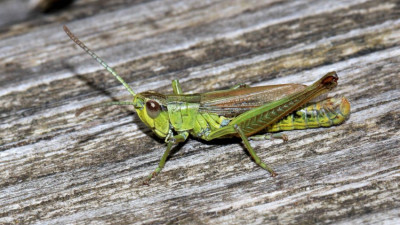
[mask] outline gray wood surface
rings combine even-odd
[[[18,15],[12,16],[13,5],[22,1],[0,1],[0,8],[0,160],[0,224],[111,224],[124,223],[147,224],[329,224],[400,224],[400,131],[400,1],[355,0],[321,1],[308,0],[288,1],[230,0],[208,1],[186,0],[153,1],[149,0],[101,1],[80,0],[62,11],[45,15],[32,14],[19,8]],[[340,78],[338,86],[330,95],[348,97],[352,107],[350,120],[336,127],[287,132],[289,142],[278,140],[261,142],[251,141],[259,156],[277,171],[279,176],[273,178],[252,161],[238,138],[208,142],[192,139],[177,147],[162,173],[146,187],[140,183],[156,166],[166,146],[138,118],[130,107],[113,107],[90,110],[75,118],[75,110],[92,104],[113,100],[131,100],[129,93],[109,74],[73,43],[61,29],[66,23],[76,35],[109,63],[138,92],[152,89],[164,93],[172,92],[171,79],[179,79],[185,93],[203,92],[230,87],[237,83],[256,85],[287,83],[311,83],[329,71],[336,70]]]

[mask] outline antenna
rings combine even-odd
[[[73,41],[78,45],[93,58],[99,63],[113,75],[117,78],[132,95],[133,96],[137,95],[135,93],[129,85],[114,71],[114,69],[107,65],[107,63],[93,52],[84,44],[70,31],[66,25],[64,25],[63,28],[65,32],[70,38]]]

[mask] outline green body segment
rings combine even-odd
[[[170,124],[171,124],[175,131],[188,131],[193,129],[196,121],[199,107],[199,103],[177,102],[168,102],[167,105],[168,112]]]
[[[305,129],[323,127],[328,127],[341,124],[349,117],[350,113],[350,104],[344,96],[340,98],[329,98],[317,103],[311,104],[296,111],[292,113],[266,129],[266,132],[273,132],[286,131],[300,129]]]
[[[207,140],[207,138],[211,132],[219,129],[227,125],[230,121],[229,119],[223,116],[220,116],[214,113],[208,113],[202,112],[204,113],[198,113],[196,118],[196,122],[193,128],[189,133],[195,137],[200,138],[204,140]]]

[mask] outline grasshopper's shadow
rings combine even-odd
[[[119,101],[119,99],[112,97],[111,92],[110,92],[104,88],[100,87],[97,85],[92,81],[83,75],[79,74],[78,74],[74,76],[82,81],[91,89],[97,92],[101,95],[104,95],[108,97],[113,101]]]
[[[118,99],[112,96],[111,92],[110,92],[106,89],[97,85],[96,83],[85,76],[77,73],[73,66],[66,62],[64,62],[63,65],[64,68],[69,70],[73,73],[77,75],[74,76],[86,84],[90,89],[96,92],[100,95],[107,96],[110,100],[111,101],[123,101],[122,99]],[[139,129],[143,132],[147,134],[151,133],[151,130],[146,127],[135,114],[137,114],[131,109],[130,109],[126,106],[121,106],[120,109],[125,115],[125,116],[129,116],[133,117],[133,122],[137,124]],[[105,133],[117,127],[118,126],[114,126],[97,132],[96,132],[80,140],[77,144],[79,145],[85,143],[90,140],[101,134]],[[129,123],[125,123],[122,125],[128,125],[132,122],[127,122]]]
[[[199,138],[193,138],[192,136],[192,139],[199,142],[203,144],[203,146],[216,146],[220,147],[221,146],[225,146],[228,144],[237,144],[243,147],[247,155],[248,153],[240,138],[236,137],[228,138],[216,139],[209,141],[204,140]],[[215,151],[215,149],[206,149],[206,151]]]

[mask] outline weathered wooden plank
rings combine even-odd
[[[399,187],[400,153],[399,149],[400,81],[400,14],[398,1],[234,1],[87,1],[81,0],[57,14],[37,16],[29,14],[23,19],[2,21],[0,43],[0,223],[30,223],[53,224],[76,223],[191,223],[202,224],[337,223],[399,223],[400,192]],[[153,89],[162,92],[169,92],[171,79],[180,79],[184,92],[200,92],[229,87],[239,82],[257,85],[284,83],[311,83],[327,72],[336,69],[340,78],[338,87],[331,95],[345,95],[352,103],[352,115],[345,124],[332,128],[288,132],[290,141],[251,142],[260,156],[280,174],[273,179],[253,163],[238,140],[220,140],[209,143],[192,139],[183,144],[168,161],[161,175],[155,178],[149,186],[141,186],[141,182],[156,166],[165,148],[165,144],[151,133],[128,107],[114,107],[90,110],[78,117],[74,117],[75,110],[91,104],[117,99],[130,99],[129,93],[111,76],[72,43],[62,30],[62,24],[67,24],[83,41],[111,64],[137,92]],[[7,2],[0,2],[0,13],[10,7]]]

